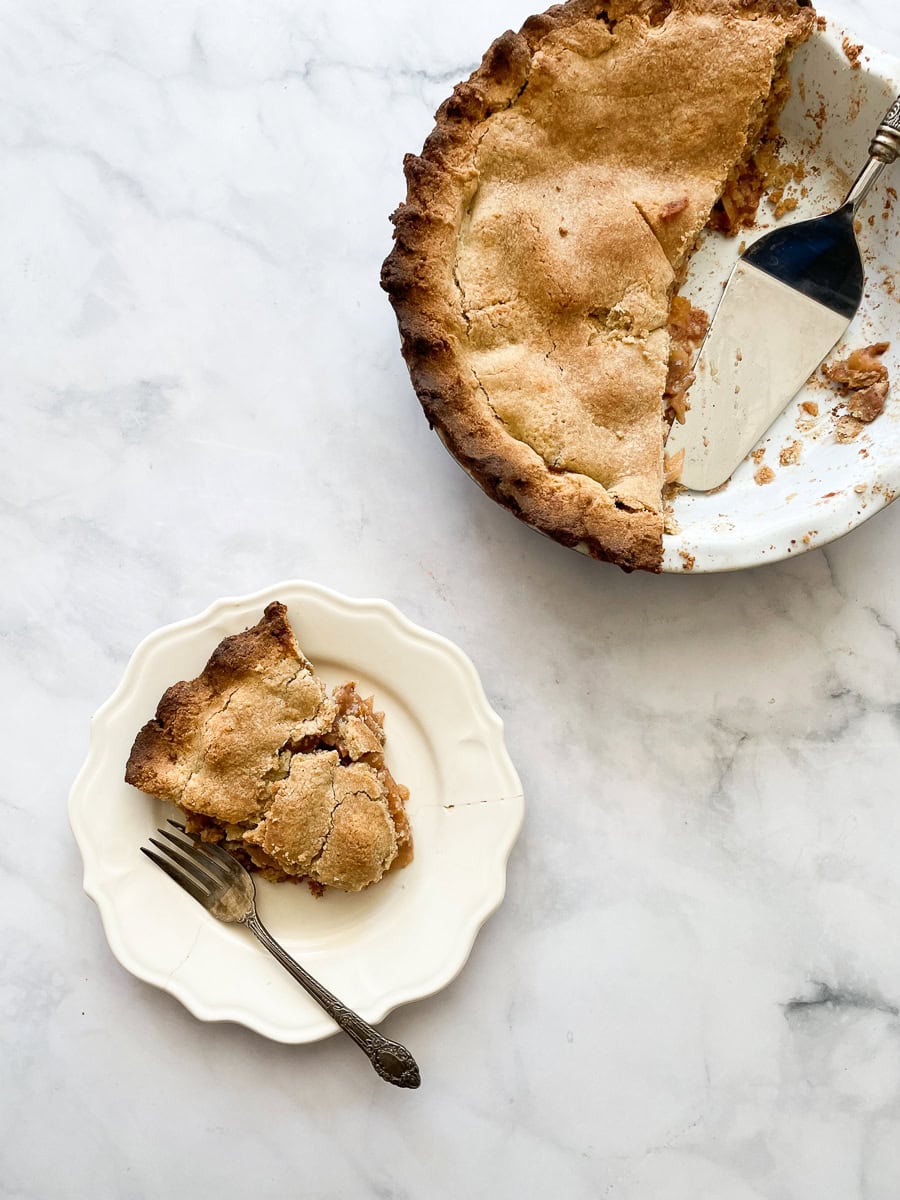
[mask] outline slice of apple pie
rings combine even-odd
[[[186,830],[204,840],[219,842],[246,866],[273,880],[305,880],[315,893],[329,887],[356,892],[379,880],[388,869],[407,865],[412,860],[412,840],[405,807],[409,791],[394,780],[385,763],[383,717],[350,681],[330,692],[298,647],[283,604],[273,601],[256,626],[221,641],[198,678],[170,686],[161,699],[155,716],[137,735],[126,768],[125,780],[143,791],[178,804],[186,816]]]

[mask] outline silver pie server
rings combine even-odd
[[[684,424],[674,423],[666,443],[666,454],[670,458],[685,451],[678,482],[690,489],[707,492],[724,483],[846,331],[861,302],[865,277],[854,228],[854,216],[885,167],[900,155],[900,96],[884,116],[869,146],[869,158],[841,205],[835,212],[774,230],[757,240],[737,259],[697,359]]]

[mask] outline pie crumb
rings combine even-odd
[[[771,483],[775,478],[775,473],[773,469],[766,465],[762,465],[754,474],[754,479],[757,484],[761,486]]]
[[[695,556],[684,549],[679,550],[679,554],[683,561],[682,568],[685,571],[692,571],[695,565]]]
[[[869,424],[881,414],[889,394],[890,384],[887,368],[881,359],[891,343],[879,342],[851,351],[847,357],[825,364],[822,368],[822,376],[835,388],[842,400],[843,412],[838,412],[835,431],[838,442],[847,442],[854,439],[865,425]]]
[[[853,44],[848,37],[844,36],[842,40],[842,49],[853,69],[860,69],[859,57],[864,47],[862,44]]]
[[[836,440],[840,443],[847,443],[855,439],[862,430],[863,424],[850,414],[843,414],[837,421],[835,427],[835,434]]]
[[[809,415],[814,417],[819,415],[819,406],[817,402],[808,400],[801,402],[801,408]]]
[[[794,440],[788,445],[782,448],[779,454],[779,462],[781,466],[787,466],[799,463],[802,446],[800,440]]]

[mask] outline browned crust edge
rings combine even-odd
[[[178,682],[167,689],[159,702],[154,719],[146,723],[136,736],[126,767],[125,781],[144,791],[159,795],[161,767],[174,763],[192,735],[200,716],[214,699],[233,685],[235,675],[252,669],[268,659],[288,654],[305,663],[288,620],[286,605],[276,601],[267,606],[261,619],[256,625],[238,634],[227,637],[217,646],[200,675],[193,680]]]
[[[492,114],[512,105],[527,83],[535,53],[550,33],[587,17],[613,22],[626,15],[638,15],[655,24],[673,11],[712,11],[744,16],[796,17],[801,10],[812,10],[809,0],[571,0],[528,19],[517,34],[507,30],[489,47],[479,68],[441,105],[421,154],[404,158],[407,198],[392,215],[394,246],[382,266],[381,281],[397,316],[403,354],[417,395],[428,420],[457,461],[491,498],[537,529],[565,545],[583,549],[596,559],[612,562],[627,570],[661,571],[664,512],[630,511],[618,505],[600,485],[586,476],[551,469],[535,451],[509,434],[497,417],[470,401],[481,386],[471,371],[459,363],[449,331],[453,320],[461,325],[463,317],[449,306],[427,265],[459,228],[459,196],[477,176],[471,162],[477,127]]]

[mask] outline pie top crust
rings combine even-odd
[[[406,865],[412,857],[409,828],[403,805],[407,791],[395,783],[383,762],[384,738],[380,715],[347,683],[330,693],[296,643],[284,604],[270,603],[258,625],[222,641],[198,678],[171,686],[161,698],[156,714],[137,734],[126,769],[126,781],[146,792],[178,804],[188,815],[188,830],[222,842],[250,867],[260,869],[273,878],[304,878],[317,885],[356,891],[379,879],[393,865]]]
[[[381,275],[396,312],[412,380],[429,420],[452,453],[491,496],[556,539],[628,568],[660,569],[663,525],[663,401],[670,345],[667,323],[671,301],[691,250],[735,167],[753,151],[773,105],[773,85],[793,48],[810,33],[815,14],[799,0],[572,0],[499,37],[478,69],[442,106],[420,156],[406,156],[407,200],[394,214],[395,244]]]

